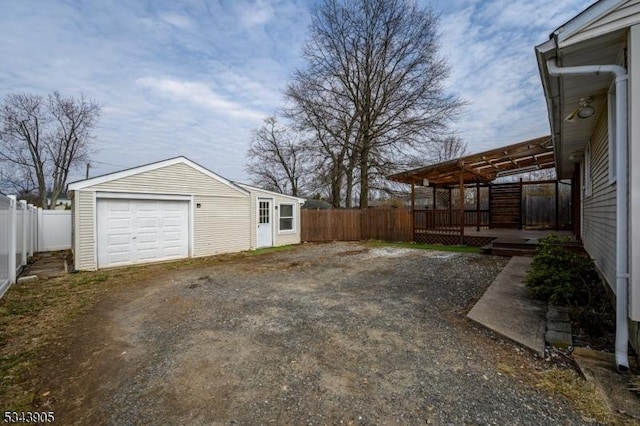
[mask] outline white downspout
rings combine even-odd
[[[625,371],[629,370],[628,353],[628,342],[629,338],[628,321],[628,281],[629,277],[628,262],[628,169],[627,161],[628,151],[628,131],[627,127],[628,113],[627,91],[628,79],[627,71],[624,67],[616,65],[603,65],[564,67],[558,67],[553,59],[546,61],[550,76],[575,75],[582,75],[608,73],[615,75],[616,93],[616,140],[612,142],[616,144],[616,177],[617,182],[616,195],[616,330],[615,356],[618,371]]]

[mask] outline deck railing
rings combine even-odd
[[[459,211],[453,210],[414,210],[414,228],[415,232],[425,232],[443,234],[459,234],[461,226]],[[464,226],[474,226],[482,228],[489,228],[489,210],[464,210]]]

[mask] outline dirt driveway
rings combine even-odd
[[[290,251],[233,260],[208,267],[170,271],[111,294],[66,331],[70,342],[47,361],[50,373],[42,378],[42,392],[49,396],[60,424],[390,424],[581,424],[584,420],[566,402],[535,387],[519,369],[531,368],[531,355],[506,342],[501,342],[465,318],[466,313],[507,261],[489,256],[391,248],[371,248],[355,242],[316,245],[304,245]]]

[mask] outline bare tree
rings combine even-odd
[[[16,195],[20,199],[28,200],[31,204],[39,204],[39,196],[35,182],[37,182],[33,175],[33,171],[31,168],[18,166],[12,163],[4,163],[0,169],[0,192],[11,193]]]
[[[461,138],[456,135],[449,135],[442,138],[435,138],[432,142],[432,146],[431,153],[434,163],[438,163],[443,162],[461,157],[465,155],[467,148],[467,143],[462,140]]]
[[[262,126],[255,130],[250,148],[248,152],[248,162],[246,168],[254,183],[261,185],[267,189],[282,193],[287,193],[297,197],[303,185],[304,163],[305,152],[297,133],[289,127],[280,124],[276,116],[270,116],[264,119]]]
[[[313,116],[319,120],[303,120],[302,125],[330,137],[331,153],[336,153],[335,166],[352,185],[358,176],[360,208],[367,207],[372,176],[397,166],[394,155],[420,149],[421,144],[444,132],[449,122],[458,112],[462,104],[457,98],[445,95],[442,84],[448,74],[448,64],[438,55],[437,30],[438,19],[431,10],[422,8],[410,0],[326,0],[313,13],[309,36],[303,54],[307,66],[296,71],[286,93],[288,98],[294,105],[293,110],[308,116],[313,105]]]
[[[92,132],[100,116],[100,105],[88,99],[82,93],[80,98],[63,97],[56,91],[48,97],[49,111],[52,118],[52,124],[47,140],[47,150],[52,163],[51,208],[55,207],[56,201],[64,189],[71,168],[86,161],[89,149],[90,141],[93,137]]]
[[[335,207],[341,207],[343,200],[342,194],[346,193],[344,207],[351,207],[351,195],[353,184],[353,175],[355,155],[353,140],[357,123],[357,119],[349,102],[335,90],[326,90],[321,81],[313,80],[309,78],[292,83],[287,90],[286,94],[293,104],[287,111],[288,116],[297,123],[298,131],[308,133],[310,142],[304,146],[309,153],[310,159],[315,165],[316,181],[324,183],[329,187],[331,204]]]
[[[100,106],[83,95],[78,98],[66,98],[54,91],[46,100],[41,95],[27,94],[7,94],[0,111],[0,163],[2,167],[5,184],[11,184],[16,190],[36,188],[40,205],[45,209],[55,207],[58,196],[63,192],[70,170],[85,160],[92,137],[92,132],[100,115]],[[50,202],[47,196],[48,189],[51,191]]]
[[[2,148],[0,152],[0,159],[4,164],[3,173],[8,179],[5,184],[10,184],[18,191],[26,187],[34,187],[39,189],[40,204],[44,207],[46,203],[46,193],[45,168],[47,152],[43,132],[47,125],[48,116],[44,104],[44,100],[40,95],[18,94],[10,94],[6,96],[0,112],[1,116],[0,141]]]

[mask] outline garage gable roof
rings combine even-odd
[[[159,169],[177,164],[184,164],[229,187],[245,195],[249,195],[249,191],[190,160],[183,156],[177,157],[127,169],[121,171],[103,175],[88,179],[69,183],[68,188],[69,191],[84,189],[96,185]]]
[[[237,185],[249,191],[257,191],[276,196],[288,198],[297,201],[302,205],[306,200],[306,199],[294,196],[288,195],[267,190],[249,185],[242,183],[236,182],[232,182]]]

